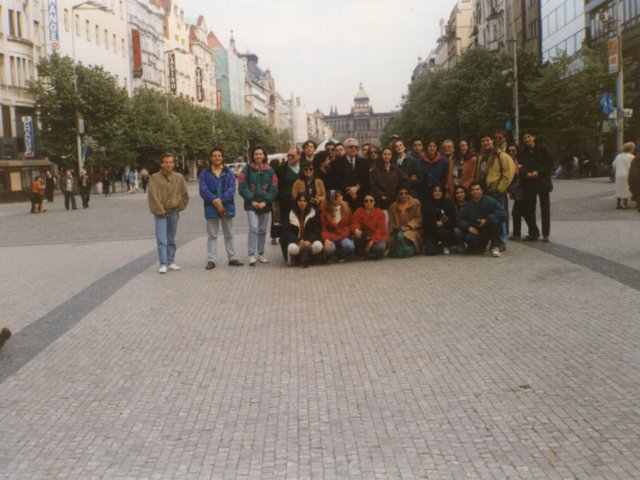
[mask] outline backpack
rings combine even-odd
[[[393,258],[407,258],[413,256],[415,253],[415,248],[410,240],[406,239],[402,230],[399,229],[396,234],[393,242],[390,247],[389,255]]]

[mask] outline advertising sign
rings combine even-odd
[[[201,103],[204,99],[204,93],[202,81],[202,71],[201,67],[196,67],[196,82],[197,100]]]
[[[132,29],[132,39],[133,61],[133,75],[136,79],[142,77],[143,71],[142,60],[141,55],[140,32],[138,29]]]
[[[55,51],[59,49],[58,19],[57,6],[57,0],[48,0],[48,18],[49,40],[51,49]]]
[[[618,37],[613,37],[608,40],[608,55],[609,63],[608,61],[609,69],[609,74],[617,73],[619,68],[618,41]]]
[[[35,155],[35,139],[33,125],[33,120],[31,116],[22,116],[21,118],[23,126],[24,134],[25,158],[33,158]]]
[[[168,59],[169,84],[169,88],[172,93],[176,94],[177,90],[176,67],[175,56],[175,52],[169,52]]]

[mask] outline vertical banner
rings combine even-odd
[[[169,88],[171,93],[176,94],[177,90],[176,71],[175,52],[171,51],[168,56],[168,63],[169,63],[168,67],[169,77]]]
[[[619,51],[618,42],[618,37],[613,37],[608,40],[608,58],[609,74],[618,73],[618,66],[619,60],[618,53],[619,55],[618,49]]]
[[[140,31],[137,29],[132,29],[132,39],[133,61],[133,74],[134,78],[141,78],[143,74],[143,70],[141,54],[140,35]]]
[[[48,22],[49,38],[50,46],[53,51],[57,51],[59,48],[59,38],[58,21],[57,4],[57,0],[48,0]]]
[[[33,127],[33,120],[31,116],[22,116],[21,118],[23,126],[24,134],[25,158],[33,158],[35,155],[35,137]]]
[[[202,71],[201,67],[196,67],[196,86],[197,100],[200,102],[204,101],[204,93],[202,81]]]

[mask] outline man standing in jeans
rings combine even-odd
[[[177,271],[181,269],[175,262],[176,245],[175,241],[179,217],[179,212],[185,209],[189,200],[186,182],[181,174],[174,172],[175,158],[173,154],[166,153],[161,156],[161,170],[152,175],[149,183],[148,196],[149,207],[155,218],[155,229],[160,266],[159,273],[164,274],[168,270]]]
[[[67,170],[64,177],[60,182],[62,191],[64,195],[65,199],[65,207],[68,211],[71,203],[71,208],[75,210],[77,208],[76,204],[75,193],[77,186],[75,177],[73,175],[71,170]]]

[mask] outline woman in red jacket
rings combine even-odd
[[[330,201],[324,204],[322,211],[322,232],[321,234],[325,255],[329,260],[337,253],[339,260],[343,261],[345,257],[352,255],[355,249],[354,241],[351,239],[352,229],[352,215],[348,204],[343,200],[343,196],[341,190],[336,190]]]
[[[364,206],[357,209],[353,218],[353,229],[357,253],[371,259],[380,259],[386,249],[387,232],[386,234],[386,218],[384,212],[375,206],[374,196],[371,194],[364,195]]]

